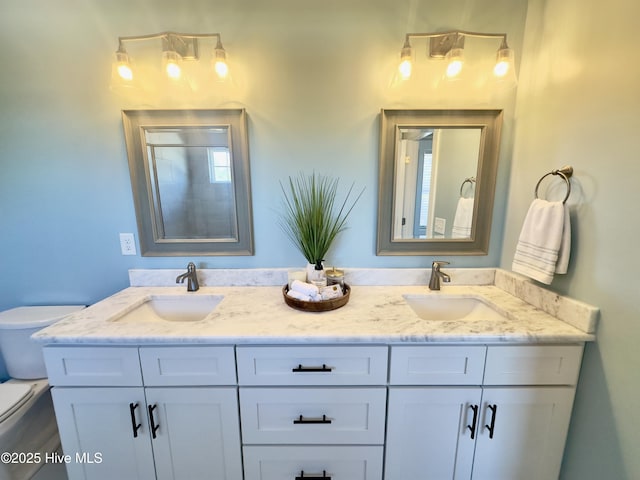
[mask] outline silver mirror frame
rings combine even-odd
[[[141,256],[233,256],[254,254],[248,141],[246,113],[244,109],[215,109],[213,110],[123,110],[122,114],[137,222]],[[154,226],[154,217],[152,192],[146,165],[146,153],[143,143],[143,128],[148,127],[182,127],[207,126],[224,126],[229,128],[230,132],[233,172],[233,184],[235,196],[237,224],[237,239],[173,239],[169,241],[158,238]]]
[[[404,110],[382,109],[380,119],[379,180],[378,202],[377,255],[487,255],[489,247],[502,121],[502,110]],[[470,239],[393,239],[394,181],[396,146],[396,136],[400,127],[437,127],[478,128],[482,129],[476,178],[476,198]]]

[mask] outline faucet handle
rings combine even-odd
[[[432,266],[432,268],[438,269],[442,266],[451,264],[449,263],[451,262],[435,260],[437,261],[433,261]]]

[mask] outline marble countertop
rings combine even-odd
[[[120,318],[146,297],[153,295],[186,295],[186,286],[136,286],[127,288],[35,334],[32,338],[44,344],[209,344],[395,343],[464,342],[565,343],[595,340],[595,322],[567,322],[553,315],[516,295],[525,290],[512,282],[508,276],[487,285],[445,285],[440,292],[432,292],[424,285],[351,285],[350,301],[341,308],[328,312],[314,313],[295,310],[284,303],[281,286],[204,286],[189,296],[220,295],[225,296],[215,310],[203,320],[188,322],[157,320],[124,321]],[[480,297],[508,318],[499,320],[430,321],[419,318],[402,297],[413,294],[436,295],[463,295]],[[581,303],[589,317],[597,314],[597,309]],[[548,302],[557,310],[560,297],[556,296]]]

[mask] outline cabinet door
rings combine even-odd
[[[554,480],[558,478],[571,412],[575,389],[571,387],[511,387],[507,388],[484,388],[482,407],[472,478],[476,480]]]
[[[147,405],[153,410],[147,413],[152,416],[152,427],[157,427],[151,435],[158,479],[177,479],[242,480],[241,450],[238,415],[237,393],[235,388],[192,388],[146,388]]]
[[[480,387],[455,387],[439,388],[433,387],[411,388],[391,387],[389,391],[387,441],[385,471],[385,480],[430,479],[469,479],[471,475],[476,434],[472,429],[477,423],[477,416],[472,408],[480,405],[481,391]]]
[[[145,411],[144,390],[140,388],[66,388],[56,387],[51,390],[64,454],[70,456],[67,465],[69,480],[155,479],[155,474],[152,451]]]

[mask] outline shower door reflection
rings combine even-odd
[[[155,229],[159,238],[168,239],[236,239],[238,230],[233,182],[233,172],[229,144],[229,132],[227,126],[222,128],[164,129],[153,128],[145,130],[148,170],[151,183],[154,209]]]

